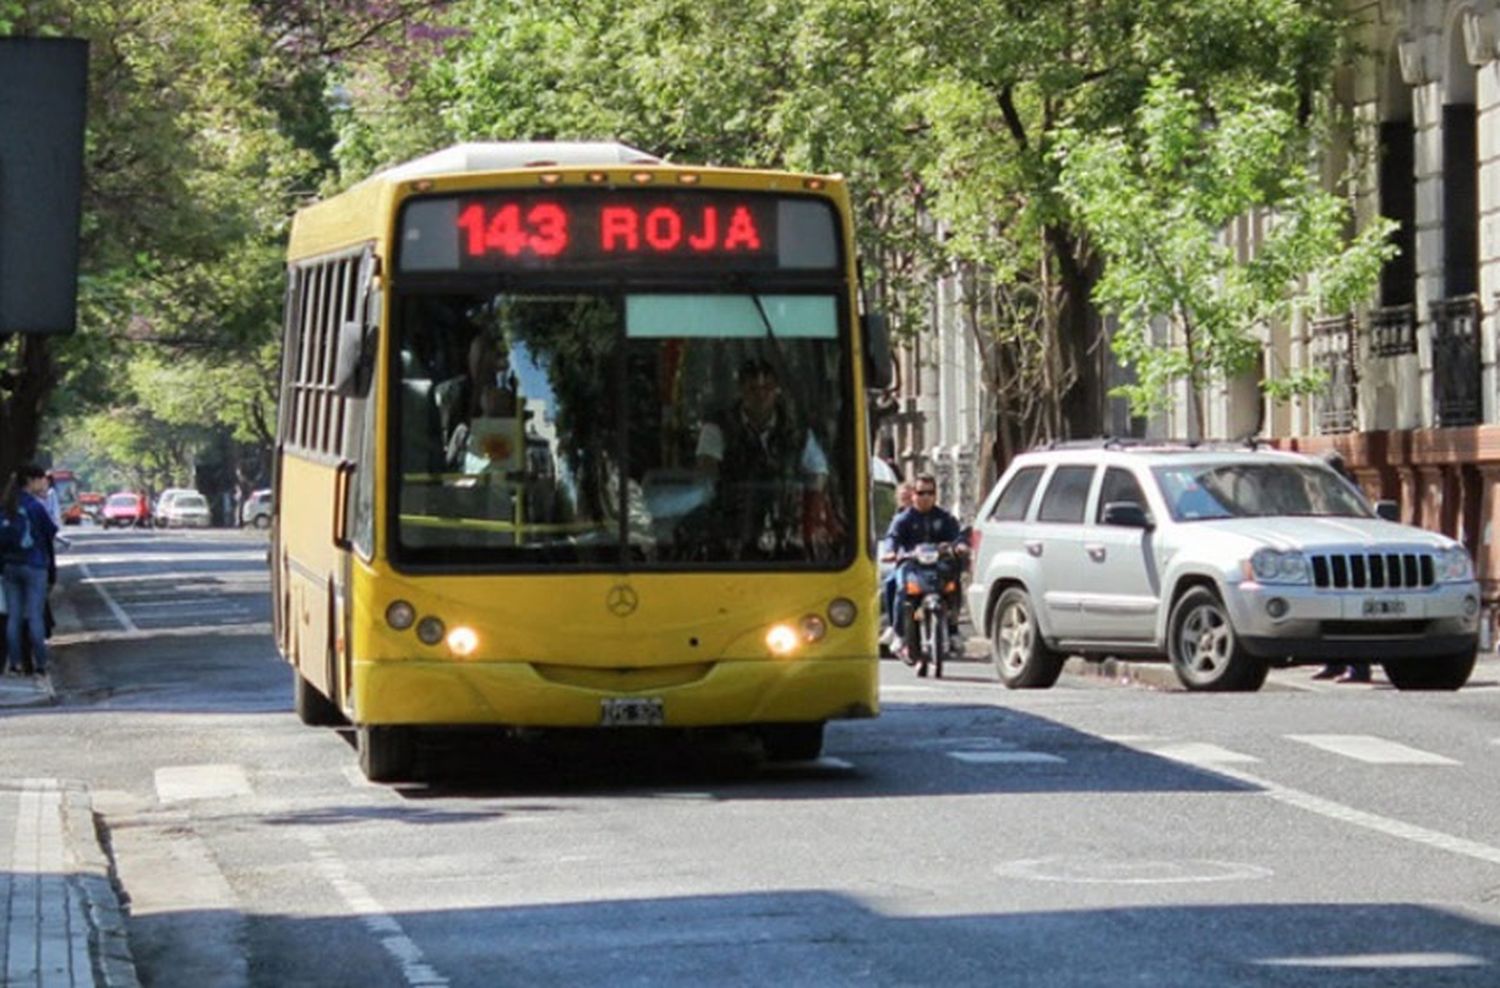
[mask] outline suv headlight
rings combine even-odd
[[[1454,546],[1435,553],[1436,576],[1437,582],[1467,582],[1473,578],[1472,560],[1466,549],[1460,546]]]
[[[1306,557],[1299,551],[1285,552],[1268,548],[1263,548],[1255,552],[1248,562],[1249,576],[1262,583],[1291,584],[1305,584],[1309,582],[1309,568]]]

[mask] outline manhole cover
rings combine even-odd
[[[1166,884],[1259,879],[1271,877],[1272,870],[1248,864],[1198,859],[1159,861],[1057,856],[1006,862],[995,867],[999,876],[1044,881],[1089,884]]]

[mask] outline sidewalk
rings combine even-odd
[[[0,985],[17,988],[140,988],[126,936],[126,923],[106,855],[97,832],[89,791],[83,783],[52,778],[0,780]],[[26,716],[22,708],[49,706],[58,702],[50,682],[44,679],[0,677],[0,720]],[[78,626],[63,592],[54,597],[59,634]],[[65,646],[54,652],[54,668],[68,660]]]

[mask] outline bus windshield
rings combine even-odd
[[[414,292],[398,298],[394,333],[392,445],[395,559],[418,565],[481,567],[693,568],[699,566],[837,566],[854,556],[854,420],[839,295],[802,288],[793,293],[626,291]]]

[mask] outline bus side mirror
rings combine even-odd
[[[867,389],[881,391],[890,388],[893,382],[892,354],[888,321],[883,313],[871,312],[860,317],[865,359],[865,384]]]

